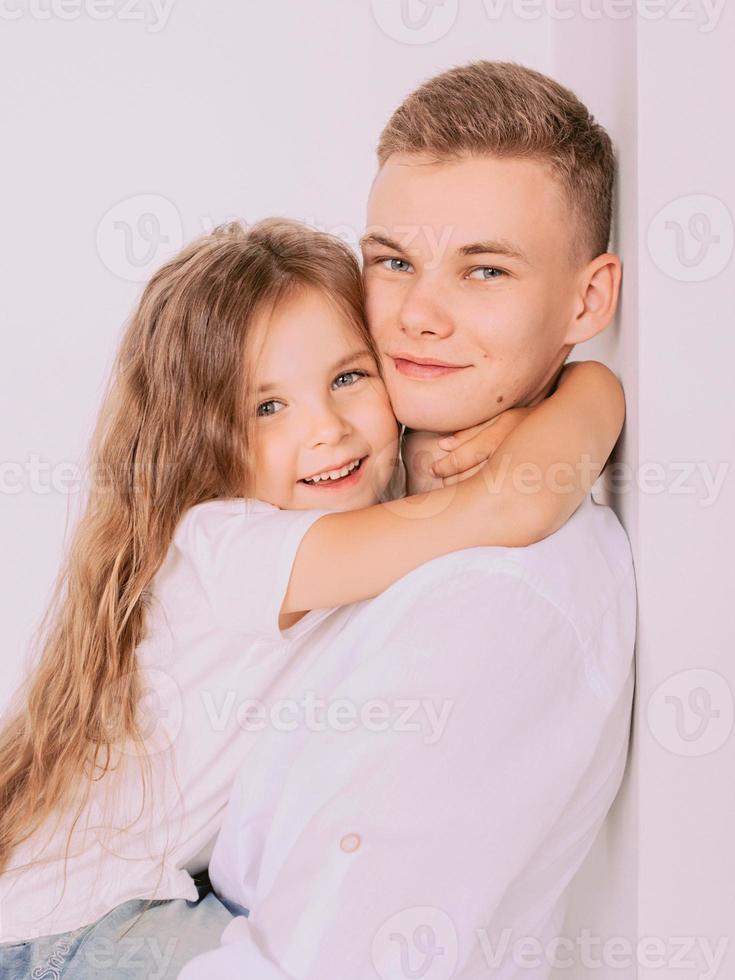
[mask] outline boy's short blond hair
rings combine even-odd
[[[467,155],[488,154],[503,157],[525,157],[548,163],[564,190],[575,220],[574,253],[585,262],[607,251],[610,238],[615,161],[610,137],[573,93],[545,75],[513,63],[479,61],[449,70],[428,80],[406,98],[394,112],[380,136],[377,152],[380,166],[394,153],[427,155],[438,160],[452,160]]]

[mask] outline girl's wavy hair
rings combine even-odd
[[[223,225],[185,247],[153,276],[126,326],[88,452],[93,479],[36,638],[37,658],[0,731],[0,871],[7,869],[12,853],[52,816],[76,808],[72,830],[87,803],[92,782],[112,769],[113,748],[131,740],[144,749],[139,714],[140,681],[136,668],[136,648],[145,636],[150,583],[166,557],[176,527],[187,508],[208,500],[247,496],[252,485],[251,451],[256,403],[252,384],[253,364],[262,330],[253,326],[281,300],[303,289],[319,289],[346,316],[369,349],[376,352],[363,318],[363,291],[359,265],[352,251],[340,240],[285,219],[269,219],[247,228],[236,222]]]

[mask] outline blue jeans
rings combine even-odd
[[[196,955],[219,946],[221,933],[233,916],[210,890],[200,889],[200,898],[196,903],[180,899],[155,901],[131,900],[115,908],[95,923],[69,932],[19,943],[0,945],[0,979],[5,980],[136,980],[174,980],[185,963]]]

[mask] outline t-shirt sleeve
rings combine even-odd
[[[335,511],[319,510],[283,510],[259,500],[243,499],[206,502],[193,507],[184,515],[174,535],[174,545],[190,561],[217,620],[223,627],[244,633],[278,639],[281,635],[278,620],[297,550],[306,532],[319,518]]]

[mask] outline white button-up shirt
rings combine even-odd
[[[588,852],[619,787],[626,761],[632,693],[636,606],[634,575],[628,539],[613,512],[588,498],[560,531],[529,548],[469,548],[424,564],[374,599],[358,604],[338,635],[325,646],[300,650],[273,696],[258,741],[237,778],[209,869],[217,893],[239,915],[225,930],[221,947],[194,959],[180,974],[181,980],[217,978],[341,980],[545,977],[551,972],[549,942],[560,935],[568,885]]]

